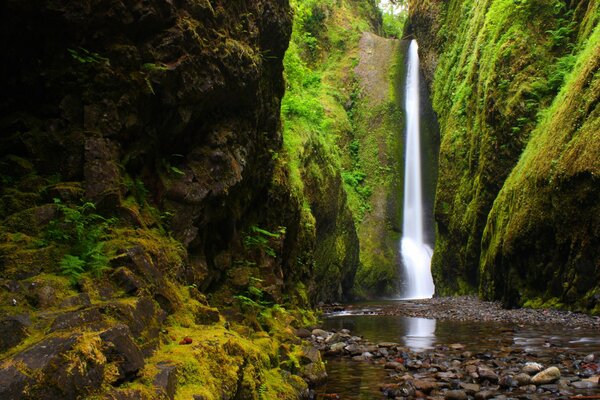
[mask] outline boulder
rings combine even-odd
[[[144,357],[141,351],[131,338],[131,334],[129,328],[123,324],[119,324],[101,333],[100,336],[103,342],[103,351],[106,357],[107,362],[114,362],[118,367],[119,376],[116,382],[130,380],[136,376],[139,370],[143,368],[144,364]]]
[[[159,371],[156,375],[153,381],[153,384],[156,389],[157,394],[160,396],[165,396],[172,400],[174,399],[177,385],[178,374],[178,370],[177,366],[167,363],[158,363],[157,366]]]
[[[20,343],[28,336],[27,329],[31,324],[31,321],[27,315],[20,315],[10,316],[0,319],[0,353],[4,352]]]

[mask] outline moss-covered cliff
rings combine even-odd
[[[131,398],[295,398],[307,393],[307,383],[324,378],[320,357],[306,357],[293,329],[311,322],[310,315],[302,310],[319,289],[332,300],[342,297],[337,287],[317,286],[315,276],[316,241],[329,237],[318,224],[338,222],[351,240],[354,231],[335,215],[315,214],[316,231],[302,220],[304,204],[295,197],[291,173],[277,161],[284,142],[279,118],[284,86],[282,61],[291,34],[292,14],[287,0],[126,2],[105,0],[88,3],[57,1],[26,3],[11,0],[1,4],[0,29],[3,43],[0,115],[0,276],[0,397],[9,399],[74,397]],[[340,198],[334,211],[344,214],[343,196],[334,190],[319,195]],[[347,265],[355,268],[350,247]],[[324,263],[325,274],[335,263]]]
[[[484,297],[502,299],[509,305],[550,303],[585,309],[597,308],[600,259],[598,253],[598,129],[597,91],[599,5],[594,1],[527,0],[523,1],[494,0],[481,1],[410,1],[410,30],[418,38],[441,127],[440,173],[436,199],[437,240],[432,266],[439,294],[480,292]]]

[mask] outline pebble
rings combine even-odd
[[[467,400],[467,395],[465,391],[461,390],[450,390],[445,393],[445,399],[450,400]]]
[[[554,382],[560,378],[561,374],[558,368],[553,366],[545,370],[540,372],[534,376],[532,378],[531,382],[536,385],[540,385],[547,384]]]
[[[536,374],[541,371],[542,371],[543,367],[541,364],[534,362],[529,362],[527,363],[526,363],[522,370],[522,372],[530,375]]]

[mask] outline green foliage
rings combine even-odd
[[[247,249],[257,249],[263,252],[272,257],[277,257],[276,252],[270,245],[272,239],[278,239],[285,235],[286,227],[279,227],[276,232],[271,232],[267,230],[261,228],[257,226],[250,226],[250,233],[244,237],[244,244]]]
[[[58,199],[53,200],[63,218],[52,220],[46,230],[44,237],[46,242],[53,242],[67,246],[68,252],[60,262],[61,272],[70,278],[74,284],[78,280],[82,273],[87,272],[98,275],[108,266],[109,256],[104,250],[104,245],[111,227],[117,220],[113,218],[107,219],[95,213],[95,205],[88,201],[78,206],[72,207],[64,204]]]
[[[403,36],[404,26],[408,17],[407,7],[405,1],[389,2],[384,6],[380,0],[380,7],[382,10],[382,27],[383,35],[387,37],[401,39]]]
[[[104,64],[108,66],[110,65],[109,59],[101,56],[97,53],[90,51],[81,47],[77,49],[70,49],[72,48],[66,49],[72,58],[82,64]]]

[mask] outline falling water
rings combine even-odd
[[[418,46],[415,40],[412,40],[409,47],[408,70],[406,82],[406,147],[405,167],[403,236],[401,242],[401,252],[406,278],[406,290],[403,297],[409,299],[429,298],[433,296],[434,288],[430,267],[432,252],[431,247],[424,242],[423,219],[422,185],[421,168],[419,108],[419,69]]]

